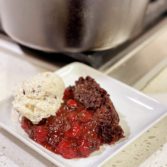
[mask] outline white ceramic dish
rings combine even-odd
[[[166,115],[167,108],[165,107],[157,101],[122,83],[97,71],[94,69],[80,63],[73,63],[55,72],[62,77],[65,82],[66,86],[74,84],[74,81],[78,79],[81,76],[92,76],[103,88],[107,90],[110,95],[113,102],[120,116],[122,126],[125,132],[126,137],[122,140],[114,145],[106,145],[101,147],[100,151],[93,153],[90,157],[86,158],[76,159],[70,160],[62,158],[60,155],[57,155],[47,150],[41,146],[37,144],[30,139],[28,137],[20,127],[19,121],[15,119],[12,113],[12,97],[0,103],[0,126],[19,139],[33,149],[51,161],[56,165],[64,167],[94,167],[101,166],[108,159],[113,156],[145,131],[163,117]]]

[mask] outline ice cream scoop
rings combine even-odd
[[[54,73],[49,72],[45,72],[37,75],[25,81],[18,86],[14,93],[14,97],[13,106],[15,110],[19,113],[21,117],[23,116],[29,119],[32,123],[36,124],[40,122],[43,118],[46,118],[52,115],[55,115],[55,113],[59,108],[61,104],[64,91],[65,88],[63,80],[57,75]]]

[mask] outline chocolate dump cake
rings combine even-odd
[[[119,124],[119,117],[111,101],[108,93],[91,77],[87,76],[86,78],[81,77],[76,81],[74,86],[70,86],[65,89],[64,93],[63,102],[61,105],[60,109],[56,112],[55,116],[50,116],[49,118],[45,118],[37,124],[33,124],[31,121],[24,117],[22,120],[22,127],[29,136],[31,138],[51,151],[61,155],[66,158],[75,158],[86,157],[90,155],[93,151],[98,150],[101,145],[106,143],[108,144],[112,144],[116,142],[120,139],[124,137],[124,133],[122,129]]]

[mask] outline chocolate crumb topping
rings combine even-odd
[[[87,109],[92,109],[94,110],[102,106],[103,104],[104,106],[106,101],[109,97],[109,96],[105,90],[101,88],[99,84],[93,79],[91,77],[87,76],[85,79],[82,77],[81,76],[77,82],[76,80],[76,86],[74,88],[74,98],[84,105]]]
[[[100,86],[94,79],[89,76],[85,77],[87,78],[80,77],[78,81],[75,82],[75,86],[68,88],[73,92],[74,98],[74,99],[78,101],[85,106],[85,108],[89,109],[89,110],[94,112],[94,116],[97,124],[97,132],[98,134],[102,139],[105,143],[110,143],[119,139],[123,137],[123,131],[121,127],[119,125],[119,117],[111,100],[110,99],[109,94],[102,88]]]

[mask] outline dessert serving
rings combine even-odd
[[[64,85],[63,80],[54,73],[45,73],[37,75],[28,81],[26,81],[16,90],[13,104],[14,108],[19,114],[21,118],[21,126],[31,139],[35,141],[51,151],[69,159],[74,158],[87,157],[93,152],[99,149],[102,144],[113,144],[124,137],[124,133],[119,123],[119,117],[111,100],[108,93],[92,78],[88,76],[84,78],[80,77],[75,83],[75,85],[65,88]]]

